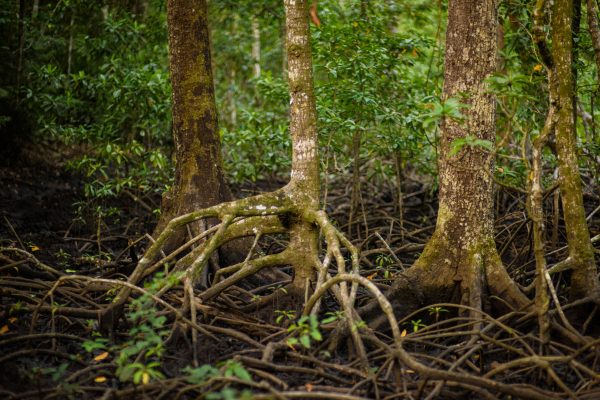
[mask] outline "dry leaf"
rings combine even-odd
[[[8,325],[5,325],[0,328],[0,335],[7,333],[10,329]]]
[[[308,392],[312,392],[313,388],[313,385],[309,383],[305,384],[306,389]]]
[[[106,382],[107,378],[104,376],[97,376],[94,380],[94,382],[99,383],[101,383]]]
[[[31,245],[30,248],[32,252],[39,251],[40,249],[41,248],[36,245]]]
[[[105,359],[109,356],[109,354],[108,352],[104,352],[94,357],[95,362],[96,361],[101,361]]]
[[[17,321],[17,317],[11,317],[10,319],[9,317],[9,322],[13,324]]]
[[[372,280],[377,274],[377,272],[374,273],[368,276],[367,277],[368,280]]]
[[[401,333],[401,337],[405,337],[407,335],[407,331],[405,328]]]

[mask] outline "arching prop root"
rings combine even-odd
[[[507,273],[497,252],[493,239],[483,239],[470,248],[459,253],[453,248],[454,244],[446,242],[440,235],[434,234],[413,266],[396,276],[393,284],[385,294],[386,298],[393,304],[396,315],[406,315],[425,305],[442,302],[458,303],[471,307],[470,316],[476,318],[479,311],[486,309],[490,305],[504,313],[509,311],[530,309],[532,303],[521,291],[518,286]],[[384,316],[376,312],[378,304],[373,300],[358,311],[374,330],[386,321]],[[483,303],[486,298],[491,298],[492,304]]]
[[[135,285],[163,268],[168,272],[156,296],[160,297],[179,283],[183,283],[185,300],[185,312],[189,311],[191,323],[196,323],[196,300],[208,301],[217,297],[242,280],[267,268],[280,267],[291,265],[295,273],[293,281],[285,288],[250,304],[253,308],[265,305],[284,292],[301,298],[301,303],[305,302],[313,291],[317,291],[331,279],[330,267],[335,263],[337,274],[347,274],[345,251],[350,255],[351,273],[358,276],[359,262],[358,251],[330,221],[324,211],[304,208],[294,200],[295,190],[285,187],[277,191],[222,204],[180,216],[170,221],[163,231],[147,250],[128,280],[129,285],[122,287],[112,303],[103,310],[100,323],[102,328],[111,329],[116,324],[131,293],[130,285]],[[208,283],[206,276],[206,267],[211,257],[221,246],[234,239],[254,236],[254,245],[243,262],[219,269],[206,289],[197,294],[194,290],[201,281]],[[191,239],[170,254],[163,254],[163,247],[174,233],[189,224],[206,218],[217,219],[220,223]],[[346,322],[349,327],[353,326],[355,317],[354,304],[357,288],[356,282],[349,288],[345,280],[328,286],[346,314]],[[253,257],[254,248],[261,236],[288,233],[291,238],[289,246],[279,253]],[[321,233],[326,245],[323,258],[319,257],[318,246],[313,249],[314,254],[301,254],[311,251],[311,246],[299,247],[293,236],[309,236],[318,229]],[[356,350],[365,367],[367,363],[366,353],[358,331],[351,329]],[[192,341],[196,341],[197,331],[192,331]],[[313,312],[318,314],[319,302],[315,306]]]
[[[532,349],[515,330],[507,326],[500,320],[495,319],[475,308],[464,306],[458,306],[480,317],[470,318],[468,323],[463,324],[463,331],[473,333],[472,339],[462,347],[470,349],[453,363],[446,363],[438,357],[428,357],[429,363],[437,362],[441,368],[435,368],[419,360],[405,349],[405,344],[412,339],[400,330],[400,325],[397,320],[392,305],[374,283],[359,275],[341,273],[326,281],[309,299],[304,310],[304,315],[308,315],[324,293],[332,286],[345,281],[357,283],[366,288],[372,295],[392,330],[393,346],[388,345],[375,338],[374,342],[378,343],[402,369],[403,375],[407,370],[412,374],[417,374],[422,387],[431,379],[435,385],[427,398],[436,398],[443,385],[452,384],[478,392],[488,398],[496,398],[493,393],[497,392],[525,399],[541,399],[569,397],[576,399],[577,395],[554,370],[556,364],[564,364],[557,369],[567,367],[573,369],[579,375],[584,374],[594,381],[598,381],[600,374],[585,366],[575,359],[583,353],[582,348],[573,354],[550,355],[546,356],[535,354]],[[509,353],[513,353],[518,357],[497,365],[482,376],[465,373],[460,366],[471,356],[485,347],[485,343],[498,344],[503,341],[502,346]],[[545,373],[559,391],[555,392],[544,390],[528,384],[510,384],[491,379],[509,371],[523,368],[536,368]],[[510,345],[505,341],[488,335],[493,327],[511,336],[525,348],[522,349]],[[431,338],[439,336],[442,329],[437,330],[432,328]],[[443,304],[448,307],[455,307],[455,304]],[[595,341],[583,347],[588,349]],[[457,335],[447,331],[445,335]],[[449,352],[445,350],[440,357]]]

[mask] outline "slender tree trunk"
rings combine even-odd
[[[74,31],[75,9],[73,9],[71,15],[69,26],[69,38],[68,42],[67,61],[67,75],[71,75],[72,65],[72,61],[74,38]]]
[[[587,9],[588,27],[592,41],[594,51],[599,85],[600,83],[600,29],[598,19],[598,9],[597,5],[596,0],[587,0]]]
[[[573,35],[572,31],[573,15],[573,0],[555,0],[552,15],[552,44],[551,53],[554,64],[554,76],[557,82],[549,87],[557,92],[553,93],[557,103],[556,146],[559,174],[559,182],[569,250],[569,257],[573,269],[570,294],[573,299],[587,296],[598,295],[600,290],[595,263],[594,251],[587,226],[583,202],[582,187],[577,158],[575,114],[574,106],[575,84],[572,67],[573,61]]]
[[[292,155],[291,178],[289,185],[289,195],[298,209],[317,210],[319,205],[320,184],[316,109],[312,76],[312,64],[307,0],[285,0],[286,26],[286,44],[288,79],[290,98],[290,132],[292,139]],[[296,254],[293,264],[295,273],[293,287],[302,292],[308,290],[307,286],[313,274],[314,266],[318,263],[317,254],[317,231],[313,225],[301,220],[293,221],[290,231],[291,236],[290,249]]]
[[[173,186],[163,197],[161,218],[154,232],[159,233],[172,218],[198,209],[205,208],[231,199],[231,195],[223,177],[221,147],[220,139],[218,131],[209,37],[206,0],[169,0],[167,4],[169,35],[169,56],[171,79],[173,90],[173,135],[175,146],[176,173]],[[195,226],[193,230],[200,231],[203,227]],[[182,240],[182,235],[175,242]]]
[[[19,0],[18,5],[18,43],[17,60],[16,83],[16,102],[18,103],[20,99],[21,80],[22,76],[23,62],[23,56],[25,37],[25,0]]]
[[[253,77],[258,79],[261,75],[260,54],[261,56],[261,40],[260,27],[257,16],[253,16],[251,22],[252,36],[253,38],[251,56],[252,54],[253,66]]]

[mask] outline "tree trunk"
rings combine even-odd
[[[168,13],[169,58],[173,95],[172,107],[176,170],[174,183],[172,187],[163,197],[161,218],[155,230],[158,234],[172,218],[199,209],[205,208],[231,199],[231,195],[223,177],[221,147],[218,129],[212,70],[206,0],[168,0]]]
[[[258,79],[261,75],[261,67],[260,63],[261,47],[261,42],[260,27],[258,19],[256,16],[253,16],[251,20],[252,37],[253,37],[251,54],[253,63],[253,77]]]
[[[600,29],[598,19],[598,9],[597,5],[596,0],[587,0],[586,6],[587,4],[588,27],[590,34],[594,51],[597,70],[598,77],[598,81],[600,84]]]
[[[573,59],[572,23],[573,19],[573,0],[555,0],[552,15],[552,44],[551,53],[555,71],[553,75],[557,82],[550,86],[557,103],[556,144],[556,150],[558,162],[560,190],[569,249],[569,256],[572,269],[570,296],[574,299],[589,296],[598,295],[600,291],[595,263],[594,251],[587,226],[583,202],[582,187],[577,158],[575,114],[574,107],[575,84],[572,67]]]
[[[290,132],[292,139],[292,155],[291,180],[288,186],[289,196],[297,209],[317,211],[319,205],[320,187],[316,109],[312,76],[312,64],[307,0],[285,0],[286,28],[286,44],[288,79],[290,98]],[[290,226],[290,249],[295,255],[293,262],[295,276],[292,286],[300,292],[305,292],[315,267],[318,263],[317,238],[318,233],[315,226],[299,218]]]
[[[319,210],[320,182],[316,109],[312,78],[312,67],[307,0],[285,0],[286,22],[286,39],[290,101],[290,132],[292,139],[292,166],[290,183],[276,191],[202,208],[203,200],[195,197],[197,188],[225,189],[221,176],[214,174],[220,162],[212,87],[206,25],[206,13],[200,14],[191,6],[178,8],[174,7],[175,0],[170,0],[168,13],[170,26],[171,64],[173,69],[174,111],[174,127],[177,149],[178,176],[169,201],[176,212],[193,209],[186,214],[170,219],[140,260],[128,281],[134,285],[167,263],[179,257],[168,273],[178,278],[164,281],[163,292],[174,286],[179,279],[183,281],[186,295],[184,300],[189,308],[192,322],[196,321],[196,307],[194,301],[194,287],[214,252],[235,239],[254,236],[254,247],[262,235],[290,233],[289,246],[279,253],[253,257],[252,250],[243,261],[218,271],[209,286],[199,296],[204,301],[209,301],[240,281],[265,269],[286,266],[293,266],[293,278],[285,289],[259,299],[249,298],[242,310],[255,310],[266,305],[271,317],[273,307],[299,309],[305,302],[314,287],[319,288],[329,277],[329,267],[335,262],[340,273],[346,273],[346,260],[342,254],[342,247],[350,254],[352,271],[358,274],[359,264],[358,251],[330,222],[324,211]],[[221,221],[212,231],[198,235],[159,260],[169,241],[184,227],[213,218]],[[101,313],[101,327],[112,327],[117,320],[131,292],[129,288],[123,288],[112,303]],[[347,283],[343,282],[333,290],[337,300],[343,307],[350,327],[353,320],[352,306],[357,286],[348,291]],[[356,329],[351,334],[362,360],[366,359],[364,347]],[[318,234],[320,230],[323,234],[327,248],[323,263],[319,258]],[[204,157],[209,157],[215,164],[203,171]],[[211,201],[218,202],[217,190],[213,190]],[[200,52],[197,42],[202,43]]]
[[[494,243],[492,174],[494,169],[494,157],[491,152],[479,147],[464,146],[456,156],[450,156],[451,143],[455,140],[470,135],[493,143],[495,139],[495,97],[488,90],[485,79],[497,71],[497,23],[496,2],[492,0],[450,0],[448,8],[448,25],[446,35],[445,76],[443,91],[443,99],[457,98],[469,107],[464,111],[465,121],[457,121],[447,118],[442,122],[439,161],[439,209],[435,231],[415,265],[395,281],[393,288],[393,297],[400,298],[400,303],[415,302],[409,299],[416,296],[422,303],[451,300],[482,309],[483,293],[488,287],[491,292],[518,306],[526,305],[527,300],[507,274],[500,260]]]

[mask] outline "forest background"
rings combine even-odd
[[[555,50],[554,2],[505,0],[498,5],[497,71],[486,79],[488,90],[496,97],[495,141],[468,135],[451,141],[446,151],[457,160],[461,152],[478,151],[493,153],[495,243],[507,272],[532,300],[539,301],[540,252],[553,274],[543,292],[553,297],[535,310],[513,310],[509,317],[491,311],[484,294],[485,317],[462,311],[460,304],[424,304],[398,316],[405,347],[431,369],[458,371],[465,376],[443,376],[403,364],[373,344],[362,350],[353,332],[369,329],[331,296],[323,299],[322,312],[301,316],[302,308],[284,303],[270,306],[271,318],[256,313],[253,320],[234,310],[242,304],[288,290],[285,276],[261,276],[209,306],[166,298],[167,305],[155,302],[169,271],[146,279],[144,292],[134,292],[122,323],[104,330],[95,307],[119,296],[113,281],[131,276],[151,241],[147,238],[161,216],[161,196],[172,186],[175,172],[166,3],[158,0],[102,1],[2,1],[0,8],[0,70],[0,160],[6,193],[2,194],[2,261],[1,361],[13,371],[1,384],[8,397],[98,395],[114,396],[198,393],[215,398],[312,395],[383,397],[397,393],[417,397],[457,398],[473,392],[482,397],[500,395],[593,397],[599,383],[596,317],[598,298],[570,295],[571,277],[565,262],[574,253],[561,201],[556,141],[551,134],[541,143],[552,108],[552,67],[545,56],[544,43]],[[360,275],[385,293],[417,259],[436,227],[440,139],[444,120],[464,124],[469,117],[468,96],[443,97],[447,1],[320,0],[311,11],[310,30],[322,188],[319,201],[335,228],[359,250]],[[208,1],[212,70],[225,177],[237,199],[282,188],[290,178],[292,144],[284,4],[279,1],[218,1]],[[572,29],[563,39],[572,43],[574,141],[589,242],[596,245],[600,231],[598,200],[600,141],[597,134],[600,49],[597,1],[571,1]],[[241,244],[263,256],[286,248],[290,236],[283,234]],[[357,308],[369,309],[369,292],[358,288]],[[106,285],[85,291],[84,276]],[[216,334],[218,346],[209,351],[200,346]],[[539,179],[541,203],[535,204],[533,179]],[[378,338],[392,344],[385,327],[376,327]],[[491,334],[471,339],[487,323]],[[33,341],[27,352],[17,346],[29,337]],[[191,328],[176,327],[189,313]],[[512,393],[503,384],[516,384],[523,392]],[[254,346],[262,351],[258,359],[248,356]],[[71,310],[86,305],[92,307],[88,314]],[[65,274],[79,278],[52,283]],[[545,317],[555,333],[548,337]],[[351,261],[350,245],[342,256]],[[366,311],[361,315],[376,326]],[[22,390],[34,382],[36,389]]]

